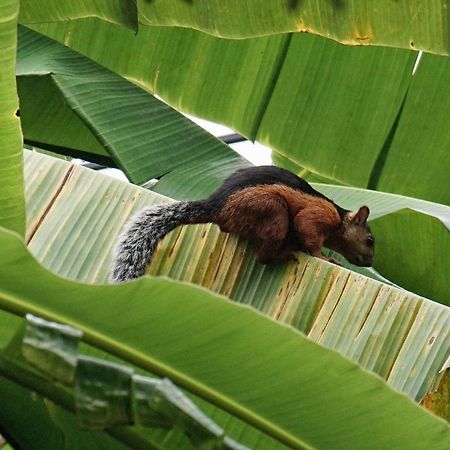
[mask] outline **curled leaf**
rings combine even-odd
[[[86,356],[79,356],[75,379],[75,390],[76,414],[81,426],[88,429],[102,429],[115,425],[124,425],[132,423],[131,402],[131,379],[133,370],[125,366]]]
[[[41,371],[48,377],[56,381],[69,385],[73,383],[77,359],[77,351],[78,343],[82,336],[82,332],[72,327],[54,322],[47,321],[41,318],[28,314],[26,315],[27,323],[22,348],[23,355],[26,360]]]

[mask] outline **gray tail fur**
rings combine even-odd
[[[210,221],[205,206],[200,202],[180,202],[151,206],[142,210],[126,224],[117,242],[114,252],[114,261],[110,278],[113,283],[133,279],[144,275],[146,268],[150,262],[157,245],[162,238],[175,228],[183,224],[192,223],[206,223]]]

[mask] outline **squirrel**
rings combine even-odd
[[[367,224],[369,209],[366,205],[353,212],[342,208],[313,188],[304,180],[287,170],[274,166],[259,166],[241,169],[230,175],[217,190],[204,200],[178,201],[173,203],[150,206],[141,211],[127,223],[116,245],[111,279],[113,283],[138,278],[144,274],[159,241],[172,230],[184,224],[216,223],[222,231],[253,239],[256,244],[256,257],[259,263],[273,264],[295,258],[294,252],[300,250],[333,263],[340,264],[335,259],[324,256],[321,251],[322,245],[341,254],[351,263],[360,266],[372,266],[374,252],[374,238]]]

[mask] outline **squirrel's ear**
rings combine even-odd
[[[368,207],[366,206],[361,206],[358,211],[351,212],[349,215],[352,222],[357,225],[364,224],[365,224],[369,215],[370,211]]]

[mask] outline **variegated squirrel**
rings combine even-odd
[[[313,256],[338,264],[336,260],[323,255],[321,250],[323,246],[341,253],[350,263],[360,266],[372,266],[374,252],[374,238],[367,224],[369,209],[366,205],[352,212],[342,208],[313,188],[304,180],[287,170],[273,166],[257,166],[238,170],[227,178],[220,187],[204,200],[184,201],[146,207],[127,223],[116,245],[111,280],[117,282],[133,279],[143,275],[160,240],[176,227],[186,224],[216,223],[222,231],[250,238],[256,242],[256,257],[260,263],[271,264],[292,259],[295,251],[302,250]]]

